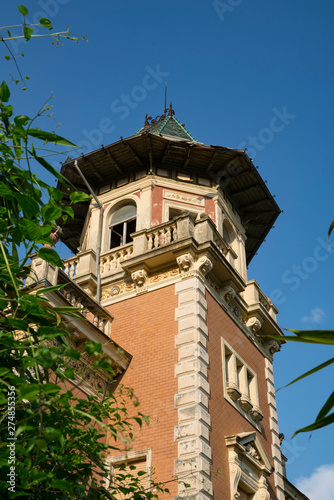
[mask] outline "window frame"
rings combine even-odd
[[[259,405],[259,395],[257,375],[233,348],[226,341],[222,336],[222,362],[224,398],[257,429],[261,429],[260,419],[258,422],[252,415],[252,412],[258,412],[262,415]],[[235,367],[233,375],[233,363]]]
[[[136,232],[137,227],[137,207],[136,203],[132,201],[128,203],[123,203],[120,205],[113,207],[109,215],[108,230],[107,251],[123,246],[129,243],[131,243],[132,239],[128,233],[128,226],[130,222],[135,221],[135,230],[130,232]],[[126,206],[130,206],[135,207],[136,213],[133,217],[133,215],[113,224],[109,222],[116,211]],[[122,234],[117,233],[120,238],[120,245],[111,246],[112,234],[113,228],[122,224]],[[128,236],[130,241],[126,242]]]
[[[117,466],[119,466],[125,463],[136,461],[142,459],[146,459],[146,469],[147,473],[146,478],[146,490],[149,490],[151,486],[152,462],[152,448],[142,450],[129,452],[123,454],[110,456],[106,458],[106,463],[110,468],[110,477],[106,481],[106,487],[109,488],[112,482],[113,472]]]

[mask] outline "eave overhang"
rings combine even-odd
[[[152,168],[171,168],[201,176],[211,178],[214,186],[222,189],[239,214],[246,231],[246,256],[248,265],[275,222],[281,211],[255,166],[245,151],[191,141],[161,134],[144,131],[128,138],[123,139],[76,158],[79,167],[94,190],[115,180],[128,176],[138,171],[146,169],[147,175],[153,173]],[[87,214],[89,203],[80,203],[73,206],[75,217],[63,225],[63,233],[61,239],[76,254],[84,221]],[[62,166],[61,172],[78,190],[87,191],[74,167],[74,159],[68,159]],[[58,182],[58,188],[64,192],[64,201],[69,200],[68,195],[62,184]]]

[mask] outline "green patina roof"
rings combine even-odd
[[[180,123],[176,117],[171,115],[171,113],[175,113],[171,110],[169,116],[163,115],[159,116],[152,120],[146,116],[145,121],[144,127],[138,130],[136,134],[141,133],[145,131],[152,133],[162,134],[185,139],[188,140],[195,141],[195,139],[186,129],[184,125]]]

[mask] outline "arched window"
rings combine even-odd
[[[136,213],[137,211],[135,203],[128,203],[121,206],[114,210],[110,217],[109,224],[109,240],[108,247],[109,249],[123,245],[132,241],[130,234],[136,231]]]

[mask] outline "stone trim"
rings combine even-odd
[[[146,489],[149,490],[151,485],[152,461],[152,448],[142,450],[138,451],[127,452],[119,455],[109,455],[105,460],[106,464],[110,467],[110,475],[106,481],[106,487],[109,489],[113,471],[113,467],[119,465],[128,461],[130,462],[137,459],[145,458],[146,462],[146,469],[147,473],[146,478]],[[134,469],[134,475],[137,473]]]
[[[274,467],[274,480],[276,488],[278,500],[285,500],[284,487],[284,466],[280,446],[279,432],[275,393],[272,361],[265,357],[265,372],[267,383],[267,393],[269,410],[270,414],[269,421],[272,439],[272,452]]]
[[[210,469],[212,458],[212,453],[209,441],[209,434],[211,423],[208,409],[210,392],[207,376],[209,361],[206,345],[208,336],[208,329],[206,324],[207,306],[205,295],[205,286],[197,276],[191,276],[175,284],[175,293],[178,297],[178,307],[175,312],[175,317],[178,324],[178,334],[175,338],[175,345],[178,350],[178,362],[175,366],[175,376],[178,380],[178,392],[175,396],[175,407],[178,412],[178,423],[174,430],[175,440],[178,444],[178,458],[174,463],[174,471],[179,480],[178,495],[174,500],[183,499],[206,500],[213,499],[213,494]],[[182,482],[188,483],[190,487],[186,488]]]
[[[261,421],[263,417],[262,411],[259,407],[259,397],[257,375],[254,371],[233,348],[229,345],[223,337],[221,338],[222,350],[222,360],[223,382],[224,398],[259,431],[261,430]],[[249,373],[252,377],[252,382],[247,378]],[[237,366],[239,366],[239,377],[237,373]]]

